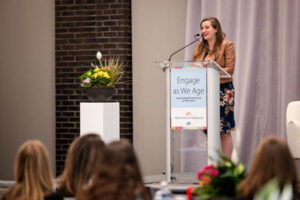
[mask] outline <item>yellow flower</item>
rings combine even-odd
[[[98,78],[99,76],[109,79],[110,77],[108,73],[107,72],[99,71],[91,76],[94,78]]]
[[[109,74],[107,72],[103,72],[103,76],[108,79],[110,78]]]
[[[91,76],[91,72],[89,70],[87,73],[88,76]]]
[[[96,78],[100,76],[99,72],[98,72],[94,74],[93,73],[92,77]]]
[[[95,71],[93,72],[99,72],[101,70],[97,68],[93,70]]]

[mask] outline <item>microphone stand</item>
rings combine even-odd
[[[202,36],[203,35],[197,34],[195,35],[194,36],[196,39],[190,43],[186,45],[178,50],[171,54],[168,60],[169,61],[171,61],[172,56],[179,52],[187,47],[191,45],[197,41],[200,41],[200,39]],[[200,35],[200,38],[196,38],[197,37],[199,37]]]

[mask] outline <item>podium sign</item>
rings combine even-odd
[[[201,67],[197,66],[192,66],[188,67],[170,67],[171,71],[171,110],[171,130],[180,129],[203,129],[207,127],[206,99],[206,68]]]

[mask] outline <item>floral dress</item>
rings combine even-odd
[[[235,126],[234,113],[234,97],[235,93],[233,83],[231,82],[228,82],[220,84],[220,130],[221,134],[224,134],[229,133],[234,130]]]

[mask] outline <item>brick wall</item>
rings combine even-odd
[[[121,138],[127,138],[132,141],[132,96],[131,33],[131,0],[55,0],[55,33],[56,81],[56,170],[58,175],[62,172],[67,150],[70,144],[80,133],[80,119],[79,106],[81,101],[88,101],[79,84],[79,76],[90,67],[90,63],[97,61],[95,57],[97,50],[101,51],[105,59],[112,56],[117,57],[128,64],[122,83],[117,85],[117,93],[112,100],[120,102],[120,130]]]

